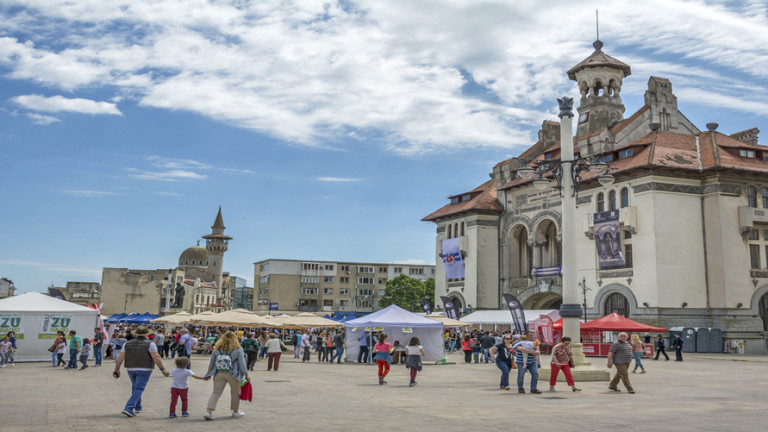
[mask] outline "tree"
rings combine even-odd
[[[425,295],[426,291],[425,283],[421,282],[420,280],[411,278],[402,274],[387,282],[385,292],[379,301],[379,305],[383,308],[394,304],[409,311],[421,311],[421,302]],[[434,280],[432,283],[433,298],[434,296]]]

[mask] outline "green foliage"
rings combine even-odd
[[[424,297],[428,295],[431,305],[434,301],[434,279],[428,279],[425,283],[402,274],[387,282],[385,293],[380,299],[379,304],[382,308],[387,307],[393,304],[409,311],[416,312],[423,311],[421,304]]]

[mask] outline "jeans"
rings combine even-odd
[[[82,366],[81,369],[84,369],[88,367],[87,363],[88,355],[86,354],[81,354],[80,357],[80,361]]]
[[[449,346],[449,353],[454,353],[456,346],[456,342],[455,340],[451,340]]]
[[[73,369],[77,368],[77,360],[78,350],[76,349],[70,349],[70,358],[68,366],[68,368],[73,368]]]
[[[635,371],[638,367],[644,370],[644,367],[641,359],[644,353],[642,352],[633,352],[633,357],[635,361]]]
[[[531,374],[530,387],[531,390],[537,390],[538,372],[538,365],[534,362],[521,363],[517,362],[518,370],[517,383],[519,391],[524,389],[524,378],[527,371]]]
[[[264,346],[260,349],[258,357],[260,359],[266,358],[267,354],[268,347]]]
[[[484,348],[482,351],[485,363],[489,363],[489,362],[491,358],[489,350]]]
[[[52,364],[53,366],[57,366],[57,353],[55,350],[52,354]]]
[[[501,371],[500,387],[509,387],[509,380],[510,368],[509,364],[505,361],[496,361],[496,365]]]
[[[137,410],[142,410],[141,398],[151,375],[152,371],[132,371],[128,370],[128,375],[131,380],[132,386],[132,392],[130,397],[123,410],[133,413]]]
[[[95,366],[100,366],[102,362],[102,353],[101,348],[102,347],[98,346],[94,348]]]
[[[337,359],[337,363],[341,363],[343,352],[344,354],[344,347],[340,347],[336,348],[336,353],[331,357],[330,361],[331,363],[335,360],[333,359]]]
[[[368,346],[360,346],[359,348],[358,363],[363,362],[367,363],[368,361],[368,356],[369,350]]]

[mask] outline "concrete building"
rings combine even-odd
[[[340,312],[372,312],[379,309],[378,302],[385,290],[387,281],[402,274],[423,281],[435,277],[435,265],[423,265],[314,261],[268,259],[254,263],[254,301],[259,312],[267,312],[270,303],[278,303],[279,311]]]
[[[16,289],[15,285],[10,279],[4,278],[0,278],[0,298],[5,298],[13,296]]]
[[[163,313],[166,307],[166,294],[169,282],[169,273],[171,282],[170,295],[167,301],[170,313],[185,311],[193,314],[205,311],[218,312],[232,308],[232,299],[233,291],[229,288],[231,284],[224,283],[223,272],[223,255],[228,247],[228,242],[233,238],[224,234],[225,227],[220,207],[210,234],[202,237],[206,240],[206,246],[195,245],[184,250],[179,257],[177,267],[170,269],[139,270],[124,268],[104,268],[102,278],[102,292],[103,310],[105,314],[138,312]]]
[[[585,288],[585,313],[593,319],[613,312],[660,327],[712,327],[724,329],[724,338],[745,341],[746,352],[765,352],[768,332],[768,202],[768,147],[759,145],[757,128],[729,134],[718,131],[719,125],[711,123],[702,132],[680,112],[669,79],[649,77],[643,105],[626,119],[620,94],[624,79],[631,75],[631,67],[602,52],[602,42],[596,40],[593,53],[566,74],[577,83],[580,94],[575,142],[577,156],[604,161],[614,170],[615,183],[606,188],[588,171],[579,172],[577,196],[577,225],[580,233],[577,258],[579,278]],[[490,175],[491,180],[468,192],[451,196],[451,202],[423,219],[437,224],[437,259],[444,239],[458,237],[466,257],[466,274],[463,280],[446,280],[441,265],[437,265],[436,296],[448,295],[461,303],[474,302],[479,308],[499,309],[502,293],[513,293],[529,309],[557,308],[562,302],[562,285],[560,276],[562,227],[559,189],[539,190],[533,186],[535,178],[524,179],[517,175],[521,168],[542,166],[560,160],[559,123],[544,121],[537,142],[519,156],[497,163]],[[595,228],[594,215],[617,211],[619,228],[609,232]],[[600,264],[607,240],[622,259],[621,267],[607,269]]]
[[[72,281],[66,283],[66,287],[58,287],[50,286],[48,289],[48,295],[57,298],[85,306],[89,304],[100,303],[101,297],[101,285],[97,282],[70,282]]]

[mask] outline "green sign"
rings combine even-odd
[[[22,322],[22,315],[19,313],[0,313],[0,334],[4,335],[12,331],[17,333],[17,340],[19,337],[18,333],[23,333]]]
[[[56,335],[59,330],[65,333],[69,333],[69,328],[72,321],[72,314],[44,314],[40,334],[51,334]]]

